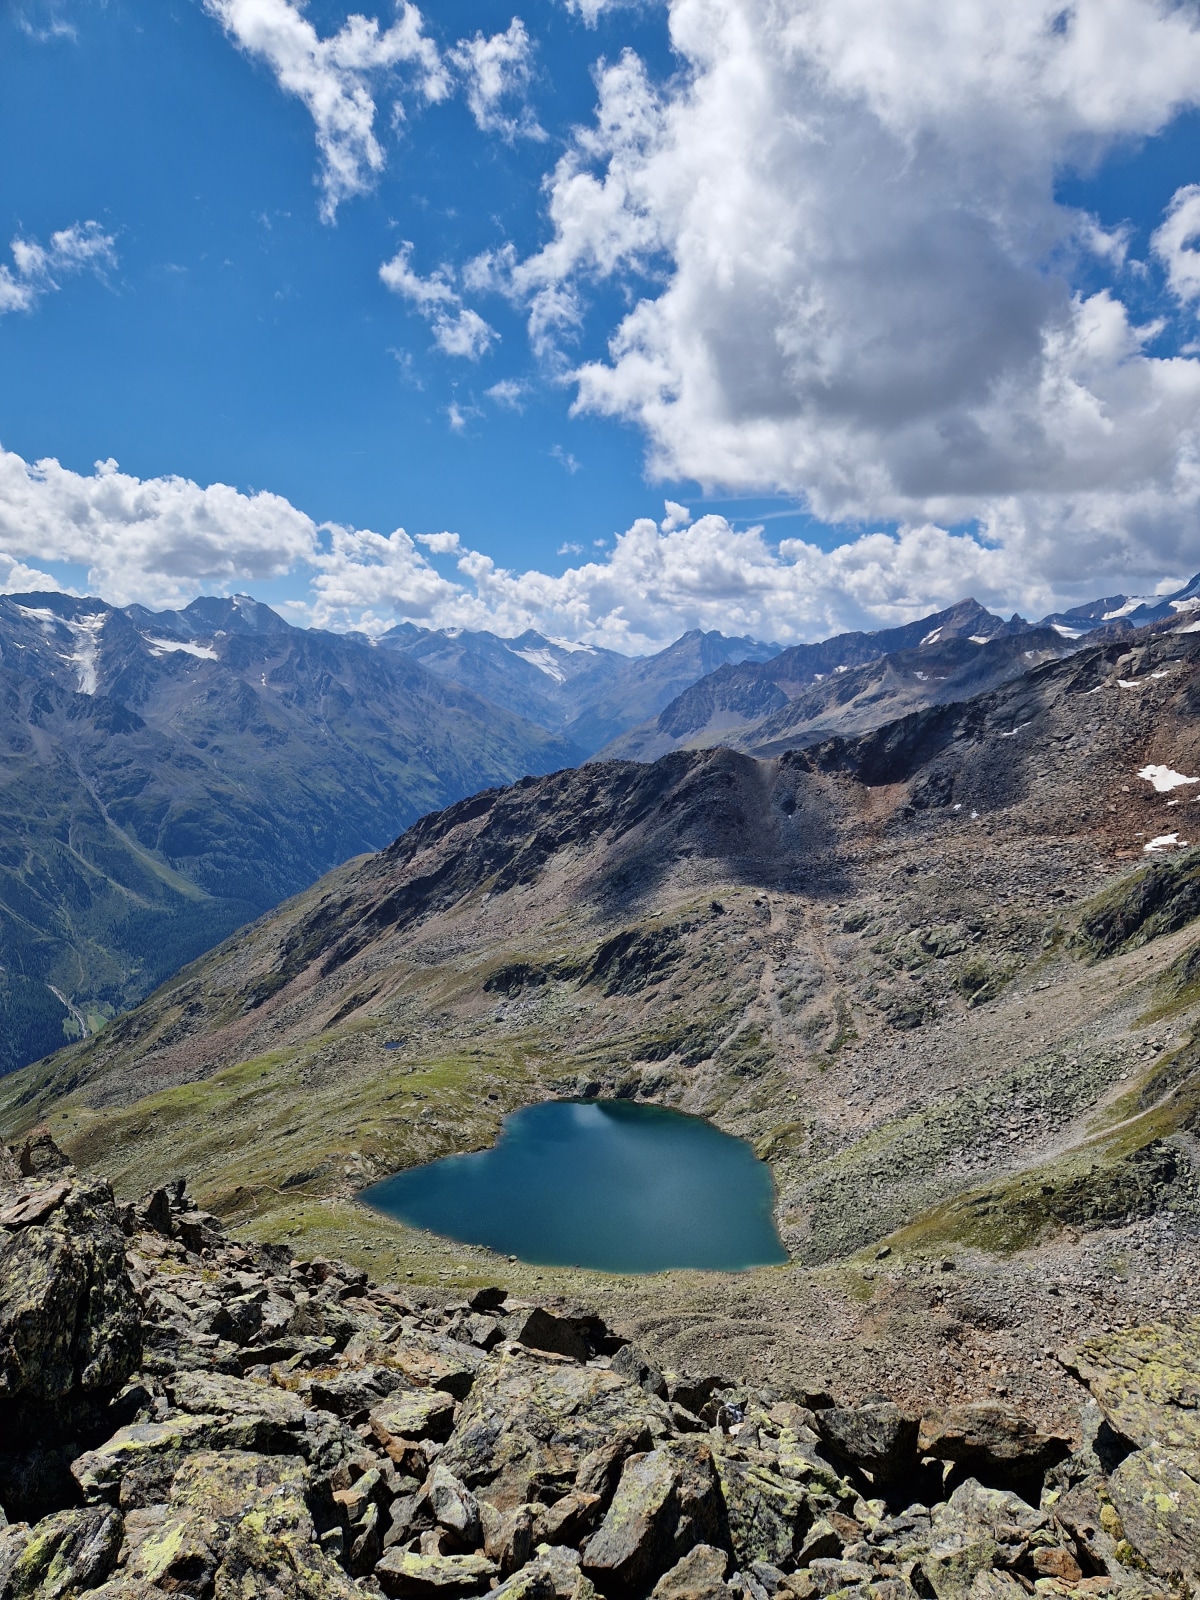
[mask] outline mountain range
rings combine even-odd
[[[657,714],[610,741],[601,754],[610,758],[652,759],[674,748],[698,748],[720,743],[758,754],[776,753],[842,732],[863,731],[923,706],[961,700],[1022,675],[1034,665],[1070,654],[1082,638],[1125,635],[1145,626],[1178,626],[1200,607],[1200,575],[1175,593],[1159,598],[1107,597],[1032,624],[1015,615],[1006,622],[970,599],[900,627],[867,633],[853,632],[774,653],[769,659],[726,664],[684,690]]]
[[[220,938],[349,857],[379,848],[420,814],[483,787],[561,766],[577,758],[566,741],[395,654],[352,638],[292,628],[269,609],[245,598],[196,601],[183,612],[157,614],[52,594],[0,597],[0,736],[5,754],[0,812],[0,1071],[60,1046],[66,1031],[90,1031]]]
[[[200,1204],[259,1241],[298,1241],[306,1255],[341,1255],[389,1280],[452,1298],[454,1285],[501,1281],[513,1295],[608,1305],[621,1328],[676,1371],[708,1365],[779,1386],[897,1397],[933,1389],[944,1403],[1006,1396],[1048,1426],[1073,1427],[1048,1344],[1193,1310],[1200,1263],[1200,838],[1200,635],[1176,622],[1089,641],[985,692],[765,759],[726,748],[673,751],[654,762],[598,761],[477,794],[418,821],[382,852],[349,862],[202,957],[96,1035],[0,1083],[0,1133],[12,1139],[43,1118],[82,1170],[107,1173],[125,1198],[188,1170]],[[625,1280],[508,1261],[369,1212],[355,1197],[371,1181],[420,1162],[493,1144],[506,1112],[548,1098],[627,1098],[695,1113],[748,1140],[771,1169],[788,1265],[736,1276],[670,1273]]]
[[[438,676],[470,684],[495,703],[569,740],[583,760],[633,725],[655,715],[689,685],[726,664],[767,661],[779,653],[781,646],[693,629],[662,651],[646,657],[630,657],[599,647],[549,639],[532,631],[507,640],[485,631],[429,631],[405,623],[380,636],[382,647],[402,650]]]
[[[1111,597],[1037,625],[996,617],[971,600],[901,627],[790,648],[693,630],[656,655],[638,658],[529,633],[508,641],[490,633],[396,627],[378,639],[296,628],[249,596],[198,599],[183,610],[160,612],[49,593],[0,597],[0,714],[6,759],[0,796],[0,1072],[12,1070],[98,1028],[202,951],[350,857],[380,849],[418,817],[481,790],[602,756],[655,757],[670,749],[721,744],[766,755],[874,728],[902,714],[967,698],[1077,650],[1085,638],[1174,625],[1198,603],[1195,583],[1158,602]]]

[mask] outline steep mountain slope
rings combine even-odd
[[[646,657],[629,657],[597,647],[549,639],[531,630],[514,639],[503,639],[485,631],[423,629],[404,623],[380,637],[382,647],[402,651],[442,678],[468,685],[494,702],[566,738],[588,756],[630,726],[656,714],[684,688],[726,663],[766,660],[780,651],[776,645],[693,630],[659,653]]]
[[[184,612],[155,614],[55,594],[0,597],[0,740],[6,756],[0,776],[0,1072],[26,1063],[140,998],[180,964],[348,857],[377,848],[420,814],[485,785],[560,766],[577,755],[567,743],[365,641],[291,628],[271,610],[248,599],[197,601]]]

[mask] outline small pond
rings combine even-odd
[[[541,1265],[572,1265],[619,1273],[646,1273],[678,1267],[730,1271],[787,1261],[773,1221],[774,1184],[768,1168],[744,1141],[731,1137],[704,1120],[657,1107],[621,1101],[551,1101],[528,1107],[505,1119],[498,1142],[491,1150],[450,1157],[399,1173],[368,1188],[359,1196],[366,1204],[405,1223]]]

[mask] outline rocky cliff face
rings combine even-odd
[[[42,1133],[0,1178],[0,1505],[0,1592],[5,1600],[155,1600],[168,1594],[215,1600],[242,1596],[412,1600],[493,1594],[508,1600],[759,1600],[852,1595],[867,1600],[1021,1600],[1021,1596],[1184,1595],[1200,1577],[1200,1439],[1194,1427],[1200,1370],[1200,1319],[1177,1329],[1154,1324],[1061,1354],[1080,1407],[1068,1438],[1001,1404],[901,1408],[878,1397],[855,1407],[828,1393],[789,1392],[756,1379],[663,1370],[592,1307],[535,1304],[483,1286],[456,1300],[380,1284],[339,1260],[298,1260],[283,1248],[239,1244],[191,1201],[181,1180],[125,1208],[66,1166]]]

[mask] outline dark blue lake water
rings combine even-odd
[[[488,1151],[454,1156],[398,1174],[363,1191],[360,1200],[405,1223],[541,1265],[574,1265],[620,1273],[646,1273],[672,1268],[732,1270],[787,1261],[773,1221],[774,1188],[770,1172],[744,1141],[729,1136],[702,1119],[651,1106],[619,1101],[550,1101],[526,1108],[505,1119],[498,1143]]]

